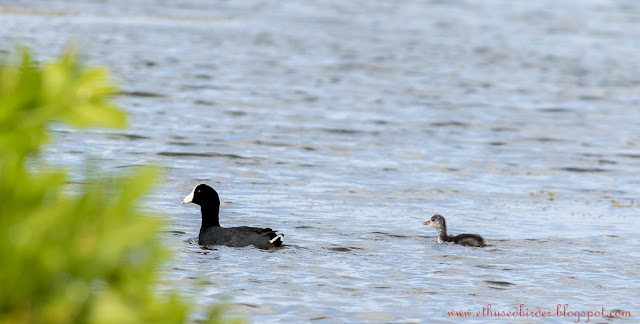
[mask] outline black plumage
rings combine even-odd
[[[284,238],[284,234],[278,234],[270,228],[264,228],[243,226],[239,227],[221,227],[219,223],[219,214],[220,202],[218,194],[214,189],[205,184],[200,184],[194,188],[192,192],[182,201],[183,204],[194,203],[201,206],[202,222],[199,234],[199,244],[204,245],[220,245],[232,247],[243,247],[252,245],[262,249],[268,249],[281,246]]]
[[[446,222],[443,216],[439,215],[434,215],[430,220],[425,222],[424,225],[430,225],[435,228],[438,232],[438,243],[448,242],[452,242],[459,245],[475,247],[482,247],[486,246],[484,239],[480,235],[474,234],[461,234],[454,236],[447,235]]]

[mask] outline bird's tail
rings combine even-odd
[[[279,234],[275,236],[269,241],[269,242],[275,246],[278,247],[282,245],[284,240],[284,234]]]

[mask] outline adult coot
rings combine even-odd
[[[281,246],[284,238],[284,234],[276,234],[276,232],[269,228],[247,227],[248,226],[224,228],[219,225],[219,214],[220,202],[218,194],[213,188],[205,184],[201,184],[196,186],[190,194],[183,199],[182,204],[193,203],[201,206],[202,222],[199,234],[199,244],[204,245],[222,245],[232,247],[243,247],[251,245],[263,249],[268,249]]]
[[[430,220],[423,223],[425,225],[430,225],[435,228],[438,232],[438,243],[451,242],[465,246],[480,247],[484,247],[485,245],[484,239],[480,235],[472,234],[462,234],[455,236],[451,236],[447,235],[446,228],[446,222],[444,217],[440,215],[436,214]]]

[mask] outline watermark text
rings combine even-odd
[[[574,323],[579,323],[582,321],[588,323],[595,318],[631,318],[632,315],[630,311],[614,310],[609,311],[602,307],[601,309],[585,311],[571,310],[568,304],[557,304],[555,311],[544,309],[537,307],[530,309],[521,304],[508,310],[500,310],[492,309],[492,304],[489,304],[480,310],[474,312],[470,310],[452,310],[447,312],[448,317],[489,318],[554,318],[568,318],[572,319]]]

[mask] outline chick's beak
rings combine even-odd
[[[422,224],[424,225],[429,225],[432,223],[429,221],[427,221]]]

